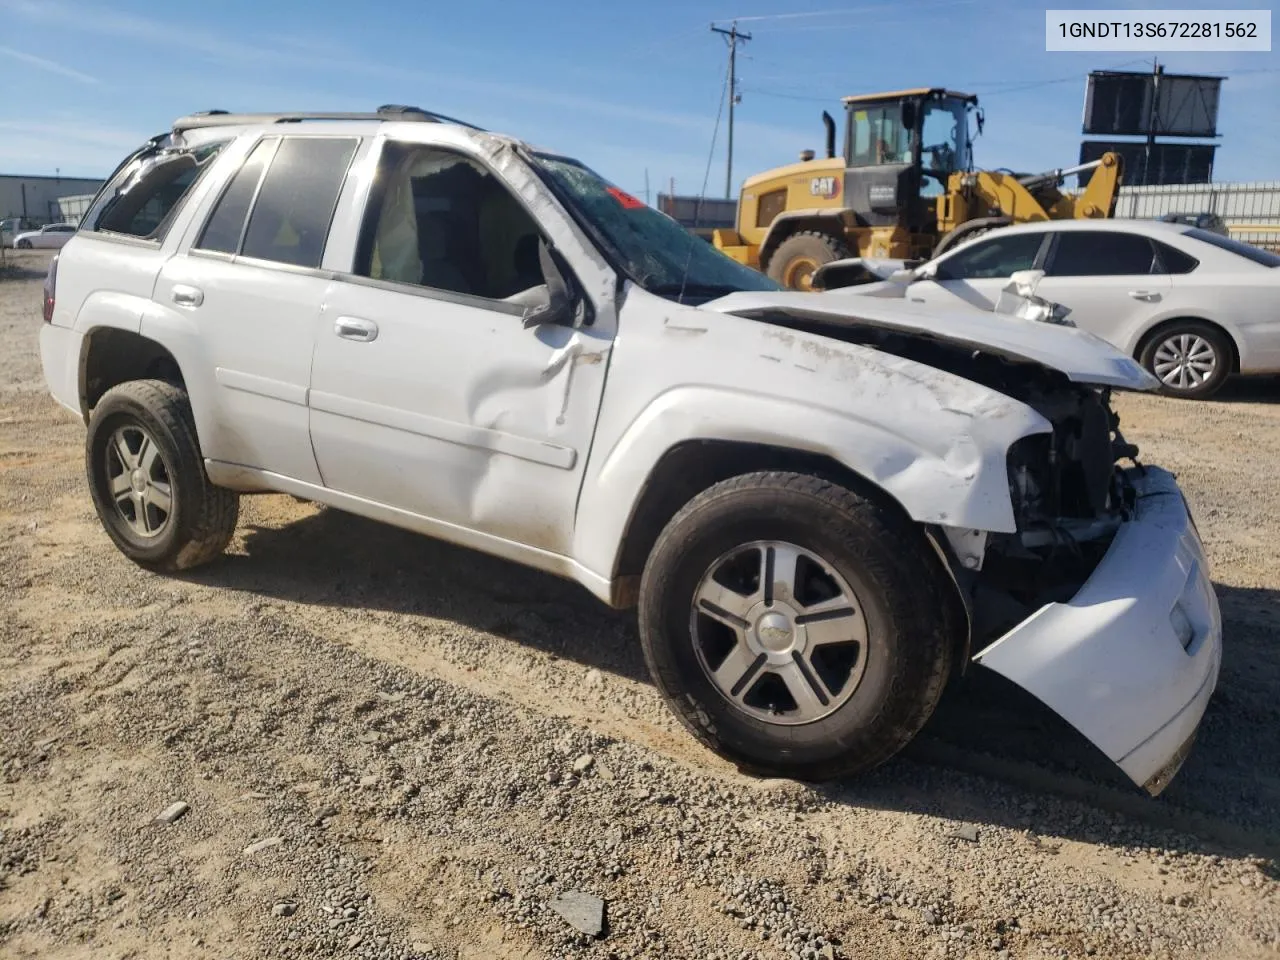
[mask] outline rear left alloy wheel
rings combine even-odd
[[[145,380],[124,383],[107,392],[92,411],[86,442],[86,471],[96,511],[108,535],[124,554],[142,566],[161,571],[175,571],[198,566],[219,556],[233,535],[238,515],[238,494],[212,484],[205,471],[187,395],[181,387],[165,381]]]
[[[1194,321],[1177,322],[1163,330],[1146,345],[1140,358],[1142,365],[1160,380],[1162,392],[1166,395],[1203,400],[1218,391],[1231,372],[1232,358],[1231,346],[1222,330],[1208,324]]]

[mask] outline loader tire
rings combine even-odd
[[[780,244],[769,259],[767,273],[771,279],[788,288],[806,291],[812,290],[812,276],[823,265],[850,256],[847,246],[843,241],[829,234],[816,231],[803,231],[790,236]]]

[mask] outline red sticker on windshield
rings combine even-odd
[[[635,197],[616,187],[607,187],[607,192],[617,200],[624,209],[637,209],[643,207],[644,203],[639,200]]]

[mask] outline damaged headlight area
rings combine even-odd
[[[1133,515],[1137,495],[1120,464],[1124,460],[1136,461],[1137,447],[1124,441],[1108,390],[1071,384],[1038,384],[1021,396],[1053,425],[1052,432],[1025,437],[1010,448],[1007,456],[1008,482],[1017,528],[1016,533],[991,535],[982,566],[971,585],[974,637],[980,647],[1049,603],[1070,601],[1103,558],[1120,526]]]

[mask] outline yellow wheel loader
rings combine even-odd
[[[939,88],[925,88],[845,98],[846,129],[841,152],[837,156],[836,123],[825,111],[826,158],[816,160],[811,150],[802,154],[800,162],[748,177],[741,190],[735,230],[716,230],[712,238],[716,247],[741,263],[756,267],[787,287],[810,290],[814,273],[826,263],[847,258],[926,259],[963,240],[1007,224],[1052,219],[1112,217],[1122,173],[1121,157],[1111,152],[1090,164],[1033,175],[972,169],[969,118],[975,114],[979,134],[983,123],[976,96]],[[1087,188],[1076,197],[1058,190],[1066,177],[1093,169]]]

